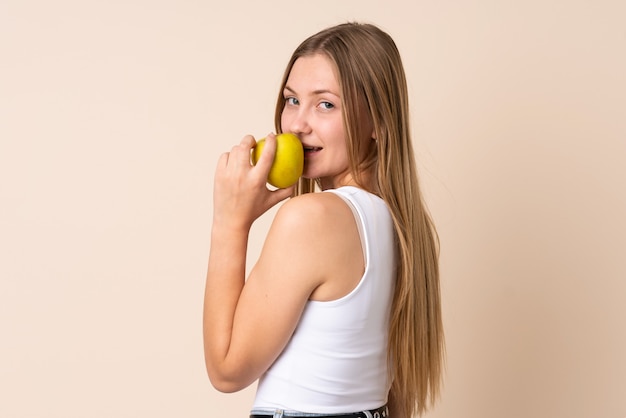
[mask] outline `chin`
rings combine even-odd
[[[308,172],[305,167],[302,175],[300,176],[302,177],[300,178],[313,180],[314,179],[319,178],[319,176],[314,173]]]

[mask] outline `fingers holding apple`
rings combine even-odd
[[[297,148],[292,144],[286,148],[281,144],[281,140],[271,135],[257,143],[252,135],[248,135],[242,139],[240,143],[232,147],[231,151],[223,154],[218,161],[214,182],[214,200],[213,209],[214,223],[233,229],[246,229],[260,216],[270,208],[279,202],[291,196],[293,191],[289,184],[285,181],[286,173],[284,169],[276,174],[276,166],[294,165],[285,160],[293,159],[294,151],[297,156]],[[266,186],[267,181],[276,186],[278,190],[269,190]],[[297,180],[298,176],[289,180],[293,185]],[[293,176],[297,174],[297,167],[294,175],[293,167],[289,175]],[[302,148],[296,136],[300,150]],[[251,166],[251,159],[256,166]],[[278,181],[273,177],[277,175]]]
[[[274,164],[275,156],[276,156],[277,144],[276,135],[270,133],[264,138],[257,140],[249,149],[249,163],[258,168],[261,173],[264,173],[264,177],[268,177],[271,169]]]

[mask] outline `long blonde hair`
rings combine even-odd
[[[401,408],[410,416],[420,415],[436,402],[441,392],[444,357],[444,337],[441,310],[438,257],[439,245],[435,227],[423,201],[419,186],[409,123],[410,119],[406,79],[400,55],[395,43],[388,34],[371,24],[345,23],[324,30],[305,40],[294,52],[285,71],[276,107],[275,122],[277,131],[281,130],[281,116],[284,105],[282,93],[293,65],[298,58],[319,53],[326,55],[336,67],[341,88],[348,149],[353,177],[361,187],[380,196],[388,204],[394,223],[398,245],[397,278],[390,322],[388,358],[392,380],[392,391]],[[373,121],[375,145],[370,152],[361,150],[371,144],[370,134],[362,132],[360,121],[367,116]],[[313,192],[316,188],[315,179],[300,179],[296,194]],[[374,183],[362,181],[361,172],[373,173]],[[367,109],[369,114],[362,116],[362,109]]]

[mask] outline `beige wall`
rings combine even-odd
[[[200,2],[196,1],[1,1],[0,12],[0,417],[244,417],[250,405],[254,388],[232,396],[216,393],[205,378],[200,327],[203,285],[211,214],[212,174],[217,157],[245,134],[263,135],[272,129],[273,101],[284,64],[299,40],[328,25],[354,19],[376,22],[395,37],[405,60],[411,91],[417,147],[425,191],[441,235],[444,307],[448,349],[446,388],[439,406],[429,418],[626,417],[626,172],[623,161],[626,157],[626,4],[622,1],[329,1]],[[251,258],[257,253],[270,219],[269,214],[256,225],[251,238]]]

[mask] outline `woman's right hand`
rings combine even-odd
[[[240,143],[232,148],[230,152],[222,154],[218,161],[214,182],[214,188],[213,223],[224,227],[248,230],[255,220],[273,206],[292,195],[294,186],[285,189],[269,190],[266,185],[267,179],[274,157],[276,149],[276,139],[274,134],[269,134],[266,138],[266,143],[262,153],[256,165],[252,165],[250,159],[251,151],[256,144],[254,137],[250,135],[245,136]]]

